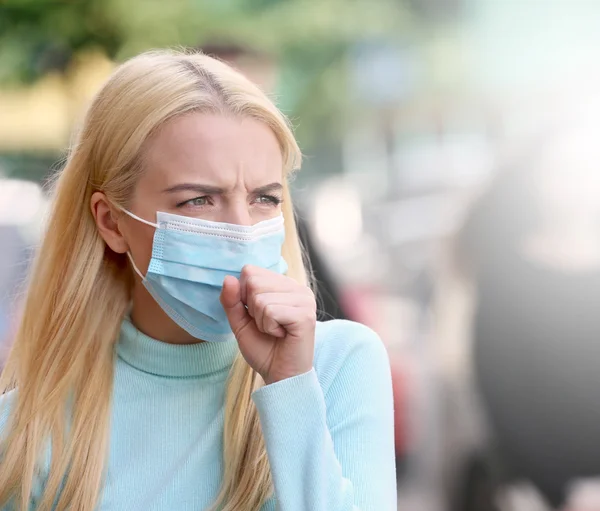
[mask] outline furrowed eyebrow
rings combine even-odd
[[[191,183],[182,183],[163,190],[163,193],[172,193],[186,191],[190,191],[201,194],[214,195],[223,194],[227,191],[222,188],[213,186]],[[257,188],[252,191],[253,194],[264,194],[283,190],[283,187],[281,183],[274,182]]]
[[[191,183],[182,183],[163,190],[163,193],[172,193],[184,191],[192,191],[196,193],[209,195],[211,194],[215,195],[222,194],[226,191],[222,188],[208,185],[204,185]]]
[[[283,188],[282,184],[276,182],[254,189],[252,193],[259,195],[260,194],[266,194],[272,192],[281,191]]]

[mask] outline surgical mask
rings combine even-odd
[[[157,212],[157,223],[147,221],[126,210],[122,210],[129,216],[145,224],[155,227],[151,260],[145,276],[139,271],[130,253],[128,255],[134,269],[142,279],[145,287],[171,319],[194,337],[208,342],[222,342],[231,339],[232,333],[226,314],[220,302],[220,295],[225,277],[231,275],[239,278],[243,267],[248,264],[258,266],[282,274],[288,270],[281,253],[285,236],[283,215],[249,226],[245,226],[209,221],[161,212]]]

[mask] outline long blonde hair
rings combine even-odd
[[[107,248],[98,232],[89,207],[92,193],[102,191],[114,203],[126,206],[142,170],[141,155],[144,142],[166,121],[184,113],[199,111],[251,117],[267,124],[278,138],[283,156],[285,177],[300,164],[300,151],[285,118],[259,88],[224,63],[198,53],[156,51],[139,55],[120,66],[95,97],[64,169],[56,180],[54,201],[47,228],[33,271],[17,336],[0,381],[0,392],[16,389],[10,400],[10,417],[0,445],[0,503],[12,500],[23,510],[27,510],[43,455],[51,445],[50,471],[38,509],[92,511],[98,502],[106,463],[115,348],[121,324],[130,300],[131,272],[124,257]],[[240,356],[232,366],[226,395],[224,434],[224,470],[222,486],[213,508],[225,511],[258,510],[273,491],[268,461],[256,409],[251,400],[251,392],[264,383]],[[288,276],[307,284],[307,280],[286,179],[284,179],[284,210],[286,237],[283,253],[289,267]]]

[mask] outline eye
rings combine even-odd
[[[208,199],[207,195],[202,197],[198,197],[188,201],[189,204],[195,206],[203,206],[207,204],[208,203]]]
[[[177,204],[177,207],[191,206],[192,207],[200,207],[212,204],[211,203],[210,196],[200,196]]]
[[[272,205],[277,206],[281,204],[282,203],[282,199],[274,195],[262,194],[257,197],[255,201],[257,203],[267,205]]]

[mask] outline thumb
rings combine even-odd
[[[223,285],[220,297],[221,303],[225,311],[232,330],[238,341],[240,336],[253,321],[241,299],[241,288],[239,280],[233,276],[226,276]]]

